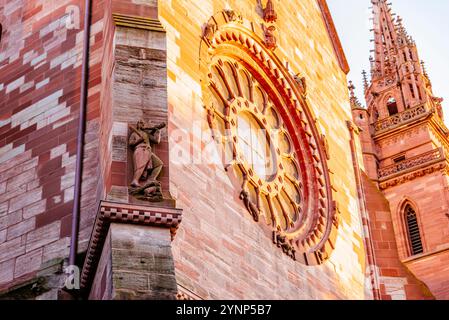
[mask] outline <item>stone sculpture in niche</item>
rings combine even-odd
[[[152,145],[159,144],[161,140],[161,130],[166,127],[165,123],[153,125],[142,120],[139,120],[136,127],[130,126],[131,132],[128,143],[133,150],[133,179],[130,188],[130,194],[141,200],[145,200],[153,202],[159,202],[163,200],[161,185],[161,183],[157,180],[161,172],[163,166],[163,162],[153,151]]]

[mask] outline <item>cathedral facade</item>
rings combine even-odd
[[[288,1],[152,0],[49,1],[0,0],[0,299],[284,299],[344,299],[367,300],[414,299],[449,299],[449,237],[448,130],[444,124],[442,100],[436,97],[416,45],[399,18],[395,18],[385,0],[372,0],[374,23],[374,53],[371,59],[371,76],[365,75],[366,107],[360,103],[347,79],[349,66],[325,0]]]

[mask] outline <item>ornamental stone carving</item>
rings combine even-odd
[[[380,179],[384,179],[388,177],[402,172],[408,170],[427,164],[432,163],[436,161],[440,161],[445,160],[445,155],[443,149],[436,149],[418,156],[408,159],[387,167],[380,169],[378,175]]]
[[[263,18],[265,22],[269,23],[273,23],[277,21],[277,14],[275,10],[274,5],[272,0],[268,0],[266,6],[263,10]]]
[[[161,130],[167,125],[164,123],[153,125],[140,119],[135,127],[130,125],[131,132],[128,143],[133,152],[133,176],[130,188],[130,194],[141,200],[145,200],[153,202],[159,202],[163,200],[161,183],[157,180],[161,172],[164,162],[154,153],[153,146],[160,143],[161,139]]]
[[[272,50],[276,49],[277,45],[277,40],[274,34],[276,30],[276,27],[274,26],[268,26],[262,25],[262,26],[264,33],[264,38],[265,38],[264,42],[267,48],[271,50]]]
[[[426,105],[419,105],[419,106],[407,110],[403,112],[388,118],[381,120],[374,124],[374,127],[376,134],[390,130],[396,128],[401,125],[413,120],[417,119],[424,115],[428,114],[433,111],[429,111],[426,107]]]
[[[291,72],[272,50],[275,46],[274,26],[255,28],[254,22],[233,23],[223,11],[211,18],[208,22],[217,25],[212,36],[205,39],[200,54],[200,68],[206,120],[211,130],[211,135],[221,156],[223,165],[249,217],[256,222],[271,227],[273,244],[293,260],[309,265],[323,264],[333,251],[339,223],[338,210],[333,197],[327,160],[330,155],[326,140],[321,134],[306,99],[307,89],[305,78]]]

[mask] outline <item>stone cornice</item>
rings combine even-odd
[[[112,14],[114,24],[117,26],[137,29],[141,29],[153,31],[158,32],[165,32],[165,31],[159,20],[155,19],[141,17],[137,16],[133,16],[115,13]]]
[[[170,228],[171,232],[173,238],[182,219],[182,209],[166,208],[127,204],[102,201],[100,204],[87,251],[85,260],[81,276],[81,289],[84,290],[89,288],[93,280],[100,258],[103,246],[111,223],[123,223],[147,226],[152,226],[166,228]]]

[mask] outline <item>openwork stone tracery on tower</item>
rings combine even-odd
[[[256,222],[265,223],[272,228],[274,242],[287,255],[308,265],[320,264],[326,260],[334,247],[338,217],[336,213],[336,205],[333,201],[327,164],[327,153],[325,149],[325,139],[317,130],[306,99],[306,79],[287,70],[273,52],[270,44],[266,42],[265,25],[258,28],[252,23],[245,21],[234,11],[227,10],[216,15],[205,25],[200,67],[203,78],[203,97],[208,121],[213,137],[222,151],[224,167],[240,189],[240,199]]]

